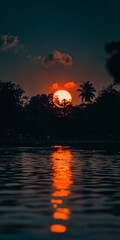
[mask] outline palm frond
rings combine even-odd
[[[91,102],[95,96],[95,94],[94,94],[96,91],[93,85],[90,81],[85,81],[87,82],[82,82],[82,84],[80,84],[80,88],[76,90],[79,92],[80,92],[79,97],[81,97],[82,101],[83,103],[83,101],[87,102]]]

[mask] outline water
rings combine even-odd
[[[120,153],[113,154],[105,151],[84,151],[67,147],[62,148],[58,146],[53,148],[32,148],[0,149],[0,240],[60,240],[116,240],[120,239]]]

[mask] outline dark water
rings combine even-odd
[[[111,153],[104,151],[82,151],[77,149],[56,147],[57,148],[27,148],[5,149],[0,149],[0,240],[60,240],[108,240],[120,240],[120,153]]]

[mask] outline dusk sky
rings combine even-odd
[[[120,0],[85,0],[57,1],[53,0],[15,1],[9,1],[5,0],[1,2],[0,11],[0,79],[4,81],[12,81],[21,85],[28,96],[44,93],[50,93],[60,89],[66,89],[72,94],[74,103],[79,102],[78,95],[76,91],[82,81],[89,80],[93,83],[96,89],[99,90],[111,83],[111,79],[105,68],[106,54],[104,49],[106,44],[112,41],[116,41],[120,40]]]

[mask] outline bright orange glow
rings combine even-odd
[[[71,155],[70,150],[64,150],[58,149],[58,151],[57,151],[52,154],[52,158],[54,159],[53,171],[54,170],[53,186],[56,190],[56,191],[52,193],[52,196],[64,197],[70,195],[71,191],[70,192],[69,188],[72,183],[71,176],[70,164],[69,166],[71,159]]]
[[[62,204],[63,201],[60,199],[53,199],[52,198],[51,203],[56,204]]]
[[[59,149],[57,148],[62,149],[62,146],[60,145],[54,145],[53,148]]]
[[[67,88],[72,88],[76,87],[76,83],[72,81],[73,82],[68,82],[64,84],[64,87]]]
[[[53,224],[55,225],[50,226],[50,230],[51,232],[62,233],[66,232],[67,230],[66,226],[57,224]]]
[[[56,106],[60,108],[63,108],[70,104],[72,101],[72,97],[70,93],[68,91],[64,90],[59,90],[55,92],[53,96],[53,101]]]
[[[71,147],[69,146],[64,146],[58,145],[54,145],[53,148],[56,149],[62,149],[60,150],[65,149],[69,149]]]
[[[69,209],[67,208],[57,208],[57,210],[55,213],[54,211],[53,218],[57,219],[68,220],[69,218],[70,213],[71,213]]]
[[[57,204],[53,204],[53,208],[57,208],[59,206]]]
[[[55,147],[55,152],[53,152],[51,156],[52,158],[53,179],[52,187],[53,185],[53,191],[51,195],[52,197],[51,202],[53,206],[54,210],[53,217],[56,221],[57,220],[59,219],[64,221],[69,220],[71,212],[70,211],[65,205],[64,200],[68,199],[67,198],[71,193],[70,186],[71,188],[72,183],[73,183],[71,178],[72,176],[71,167],[70,169],[72,158],[72,156],[70,150],[65,148],[62,148],[62,146]],[[50,226],[50,230],[53,232],[65,232],[67,229],[67,227],[62,225],[62,227],[61,229],[61,225],[55,225],[57,224]]]
[[[64,213],[60,212],[54,212],[53,217],[54,219],[58,219],[67,220],[69,219],[69,216]]]
[[[58,190],[60,191],[56,191],[52,193],[52,196],[57,197],[63,197],[64,196],[65,197],[71,194],[71,191],[67,190]],[[62,186],[62,185],[61,184],[61,186]],[[60,189],[60,186],[59,187]]]
[[[67,214],[70,214],[71,213],[69,209],[67,208],[59,208],[57,209],[59,213],[60,212]]]

